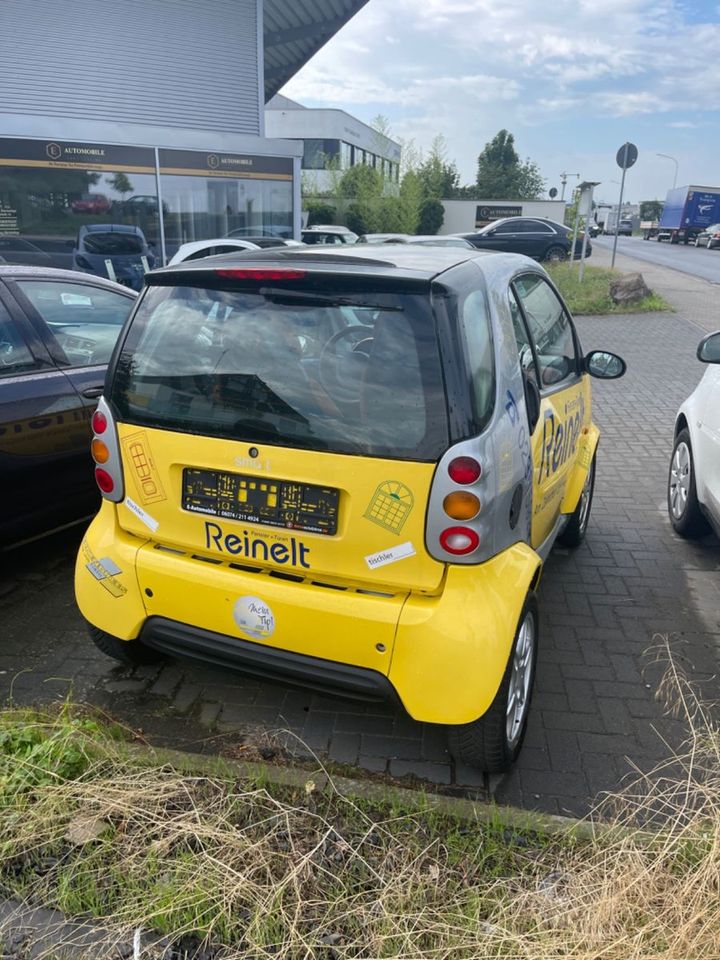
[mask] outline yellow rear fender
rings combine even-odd
[[[578,445],[576,460],[570,476],[560,510],[561,514],[572,514],[578,505],[599,440],[600,433],[598,428],[592,423],[582,432]]]
[[[403,607],[398,627],[389,677],[410,716],[419,721],[443,724],[464,724],[475,720],[489,709],[502,681],[527,593],[537,587],[541,568],[541,559],[526,543],[517,543],[492,559],[478,566],[449,565],[443,593],[437,597],[410,596]]]
[[[75,593],[78,606],[85,619],[101,630],[124,640],[131,640],[137,637],[147,616],[137,579],[136,566],[137,552],[146,541],[123,530],[117,523],[117,506],[104,499],[100,510],[88,529],[78,552],[75,573]]]

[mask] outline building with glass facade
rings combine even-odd
[[[120,256],[123,243],[137,242],[132,234],[111,228],[129,224],[141,230],[156,262],[166,262],[183,242],[257,232],[297,237],[300,229],[300,178],[303,148],[295,139],[277,139],[265,129],[264,104],[368,0],[303,0],[302,4],[271,0],[65,0],[1,0],[0,21],[0,262],[83,268],[78,238],[82,226],[106,225],[105,245]]]
[[[378,170],[387,182],[398,183],[401,152],[400,145],[342,110],[321,108],[308,108],[282,95],[276,95],[268,102],[265,112],[266,133],[270,136],[299,141],[303,145],[302,166],[308,186],[315,192],[322,192],[332,187],[333,170],[343,171],[358,164],[366,164]]]

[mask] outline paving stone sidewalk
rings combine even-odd
[[[675,410],[702,374],[694,353],[700,334],[692,309],[688,313],[579,318],[578,326],[585,351],[601,346],[621,353],[629,363],[626,378],[614,383],[594,382],[595,415],[602,432],[595,500],[586,544],[574,552],[556,548],[546,566],[540,592],[542,633],[537,682],[525,747],[515,770],[491,784],[498,801],[560,814],[584,814],[602,791],[613,791],[634,769],[648,770],[686,737],[685,723],[669,716],[657,694],[664,667],[655,661],[668,643],[705,696],[717,701],[720,642],[720,543],[712,537],[693,545],[675,537],[665,515],[664,492]],[[416,723],[385,705],[363,705],[319,696],[184,663],[132,670],[115,667],[89,644],[74,603],[71,579],[78,532],[8,554],[0,580],[0,696],[24,704],[67,695],[100,705],[167,745],[206,751],[243,750],[247,742],[268,746],[279,740],[297,752],[400,778],[410,775],[451,790],[483,792],[487,785],[478,773],[452,764],[441,728]]]

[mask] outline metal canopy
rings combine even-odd
[[[366,4],[369,0],[264,0],[264,37],[265,101],[267,102],[334,34]]]

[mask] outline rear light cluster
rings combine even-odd
[[[91,452],[95,465],[95,477],[98,487],[105,498],[115,502],[122,500],[124,494],[122,468],[118,444],[117,434],[113,420],[106,402],[101,398],[91,421],[93,436],[91,447]]]
[[[481,512],[481,501],[475,492],[465,489],[448,492],[443,501],[443,508],[446,515],[450,520],[467,522],[476,518]],[[471,553],[478,548],[480,541],[479,535],[472,527],[461,525],[453,525],[442,530],[439,536],[440,545],[446,552],[458,556],[464,556]],[[472,457],[460,456],[452,460],[447,467],[448,476],[452,482],[466,488],[478,482],[482,476],[482,469],[480,463]]]

